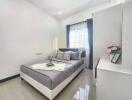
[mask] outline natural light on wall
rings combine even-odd
[[[56,53],[58,49],[58,38],[56,37],[54,37],[53,42],[53,48]]]
[[[111,0],[111,2],[123,3],[127,0]]]

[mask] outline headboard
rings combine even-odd
[[[77,52],[78,51],[82,51],[81,57],[86,57],[86,51],[84,49],[74,48],[60,48],[59,51],[64,51],[62,52],[71,51]]]

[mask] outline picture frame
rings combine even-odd
[[[112,63],[116,64],[118,61],[121,55],[121,53],[117,52],[116,52],[111,60]]]

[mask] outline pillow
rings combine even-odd
[[[80,49],[79,54],[79,59],[82,59],[82,51]]]
[[[65,60],[69,61],[71,57],[71,52],[65,52],[63,58],[63,60]]]
[[[78,51],[76,52],[71,51],[71,60],[79,60],[79,52]]]
[[[81,57],[82,53],[82,51],[78,51],[74,52],[75,51],[70,51],[71,53],[71,60],[79,60],[83,57]]]
[[[56,55],[56,58],[62,60],[63,60],[64,52],[58,51]]]

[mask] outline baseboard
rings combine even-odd
[[[0,79],[0,83],[5,82],[9,80],[13,79],[20,76],[20,74],[19,74],[5,78],[1,80]]]

